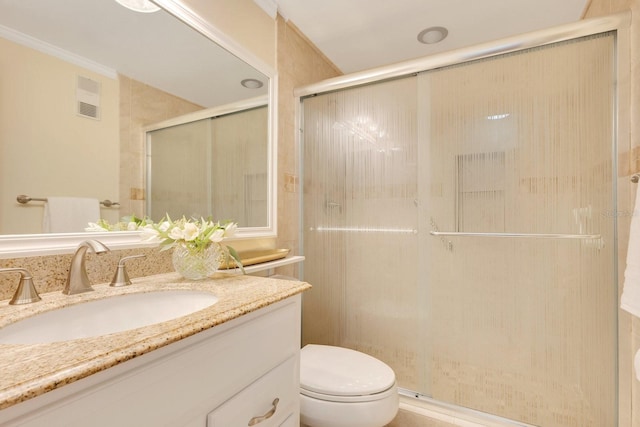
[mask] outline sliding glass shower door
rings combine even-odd
[[[394,367],[401,387],[419,395],[532,424],[548,427],[616,425],[616,322],[617,304],[614,202],[615,34],[607,33],[433,70],[418,75],[314,96],[303,100],[304,226],[305,279],[315,286],[304,298],[303,341],[345,346],[374,355]]]
[[[315,285],[314,290],[305,297],[303,341],[336,344],[364,351],[390,363],[402,378],[403,387],[419,389],[422,376],[415,373],[425,368],[423,322],[417,320],[424,317],[425,302],[421,297],[416,268],[419,263],[417,223],[418,219],[417,98],[417,81],[415,77],[320,96],[304,101],[304,225],[305,279]]]
[[[242,227],[262,227],[268,223],[268,143],[267,139],[268,109],[265,105],[225,114],[216,113],[212,110],[206,110],[151,126],[146,133],[146,168],[147,174],[146,215],[157,221],[167,215],[174,219],[184,216],[195,218],[210,217],[224,221],[232,220]]]

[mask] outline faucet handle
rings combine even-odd
[[[13,305],[17,305],[30,303],[40,301],[41,299],[34,285],[31,274],[25,269],[19,268],[4,268],[0,269],[0,273],[11,272],[19,272],[21,276],[18,286],[9,304]]]
[[[115,287],[119,287],[124,286],[131,285],[131,282],[126,270],[124,262],[130,259],[143,257],[147,256],[142,254],[140,255],[135,255],[121,258],[118,263],[116,271],[112,280],[109,286]]]

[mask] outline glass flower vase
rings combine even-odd
[[[202,280],[214,274],[218,268],[223,258],[222,252],[218,244],[211,244],[205,248],[197,250],[181,245],[176,246],[173,251],[172,258],[173,265],[175,270],[184,277],[191,280]]]

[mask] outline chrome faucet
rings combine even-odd
[[[18,286],[9,304],[14,305],[25,304],[40,301],[41,299],[34,285],[31,274],[26,269],[18,268],[4,268],[0,269],[0,273],[11,272],[18,272],[21,276]]]
[[[125,261],[135,258],[145,257],[145,255],[134,255],[130,256],[121,258],[117,266],[116,271],[110,284],[111,287],[118,287],[131,285],[131,281],[126,270],[125,265]]]
[[[85,260],[85,255],[88,249],[90,249],[97,254],[105,253],[111,251],[104,244],[96,240],[87,240],[80,243],[72,259],[65,287],[62,292],[67,295],[71,295],[89,291],[93,291],[86,269]]]

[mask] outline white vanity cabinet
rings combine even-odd
[[[295,357],[291,357],[268,373],[246,388],[209,414],[208,418],[207,427],[251,426],[268,427],[277,427],[282,426],[287,418],[297,411],[295,406],[298,401],[298,385],[291,373],[296,365]],[[247,414],[255,414],[249,418]]]
[[[242,316],[55,390],[0,411],[0,426],[12,426],[143,427],[147,426],[232,427],[249,426],[252,419],[257,427],[285,426],[290,427],[299,425],[299,364],[301,295],[295,296]]]

